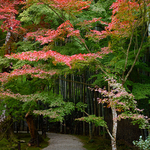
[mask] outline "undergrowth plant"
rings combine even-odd
[[[133,144],[139,148],[141,149],[139,150],[149,150],[150,148],[150,136],[147,137],[145,141],[144,139],[143,141],[142,136],[140,136],[139,141],[133,141]]]

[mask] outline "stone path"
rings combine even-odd
[[[50,145],[42,150],[85,150],[87,149],[83,148],[83,143],[81,143],[79,139],[76,137],[72,135],[64,134],[51,133],[47,133],[47,135],[50,139],[49,144]]]

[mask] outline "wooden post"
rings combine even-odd
[[[27,133],[29,133],[29,128],[27,126]]]
[[[37,133],[37,147],[39,147],[39,135]]]
[[[21,150],[21,145],[19,140],[18,143],[18,150]]]
[[[17,135],[18,133],[18,121],[17,123]]]

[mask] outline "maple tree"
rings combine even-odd
[[[1,73],[1,83],[2,81],[1,96],[2,98],[7,99],[2,103],[6,103],[11,99],[19,99],[21,102],[24,98],[26,99],[22,101],[25,103],[25,109],[26,108],[26,113],[25,117],[28,124],[31,135],[31,140],[29,144],[30,145],[35,144],[37,136],[36,130],[33,122],[33,118],[32,113],[37,114],[42,114],[50,117],[60,121],[64,115],[70,113],[70,111],[74,108],[70,102],[66,103],[62,101],[59,101],[59,100],[58,96],[52,96],[51,101],[56,97],[55,100],[57,99],[56,103],[49,102],[49,104],[52,103],[52,106],[48,105],[51,107],[59,106],[61,110],[54,110],[52,113],[50,108],[49,110],[48,108],[47,112],[40,110],[42,111],[33,111],[37,107],[36,103],[38,99],[42,100],[41,96],[37,98],[35,93],[34,95],[31,90],[29,95],[24,95],[25,91],[21,94],[23,95],[17,94],[16,95],[10,91],[5,91],[5,89],[10,86],[6,83],[11,83],[15,79],[19,80],[19,76],[23,76],[23,77],[27,76],[27,81],[30,74],[32,78],[38,78],[42,80],[50,80],[49,78],[57,73],[57,70],[52,71],[46,70],[48,69],[43,70],[44,66],[44,65],[40,64],[42,65],[36,67],[32,67],[28,65],[19,65],[19,68],[15,69],[11,72],[9,73],[5,72]],[[55,66],[58,62],[62,63],[62,62],[67,65],[71,68],[71,62],[77,60],[87,60],[89,56],[92,56],[93,58],[100,57],[99,54],[91,54],[93,53],[85,54],[80,54],[71,56],[63,55],[51,50],[47,50],[47,48],[45,48],[41,51],[27,52],[20,54],[6,55],[7,58],[11,59],[11,63],[13,60],[13,67],[15,67],[14,57],[15,59],[19,59],[22,61],[26,60],[31,61],[36,61],[38,65],[40,60],[42,60],[46,61],[52,58],[52,62]],[[63,35],[64,37],[67,33],[67,37],[74,36],[81,38],[79,32],[79,30],[74,30],[73,25],[68,21],[66,21],[60,25],[57,29],[58,30],[47,29],[39,31],[39,30],[36,32],[28,33],[25,38],[30,37],[35,35],[37,40],[43,43],[40,44],[42,45],[52,42],[57,39],[64,39]],[[9,31],[7,32],[10,33],[16,33],[19,31],[17,30],[21,28],[21,22],[15,19],[15,15],[19,12],[13,7],[23,1],[19,1],[17,4],[15,1],[7,1],[12,7],[12,12],[9,12],[8,8],[4,8],[5,10],[1,10],[5,13],[1,15],[5,16],[0,18],[6,20],[2,23],[6,26],[2,26],[3,30]],[[74,10],[78,9],[77,13],[80,11],[89,7],[89,2],[79,1],[77,1],[76,5],[73,5],[76,7],[72,10],[74,14]],[[58,2],[60,5],[56,7],[56,4],[50,0],[50,4],[49,8],[60,10],[67,11],[63,9],[67,7],[65,1],[62,4],[62,1]],[[27,5],[26,5],[25,9],[29,7],[30,9],[30,1],[27,1]],[[36,5],[43,5],[43,3],[37,3],[35,2]],[[11,90],[15,92],[15,88],[11,88]],[[74,1],[69,1],[72,6],[72,2],[75,3]],[[7,13],[13,14],[7,16]],[[31,97],[35,97],[35,99],[31,99]],[[5,85],[5,87],[3,90],[3,85]],[[49,6],[49,3],[45,4]],[[9,104],[5,104],[8,106],[9,108]],[[47,98],[46,94],[44,97]],[[29,106],[30,104],[30,108],[26,107]],[[9,39],[11,37],[8,37],[8,41]],[[38,96],[41,94],[37,94]],[[26,61],[25,63],[22,64],[26,64]],[[32,92],[33,95],[31,95]],[[28,30],[28,25],[27,28]]]
[[[105,29],[105,31],[99,32],[95,31],[92,35],[91,33],[87,36],[93,36],[93,38],[100,39],[109,36],[112,38],[110,45],[113,50],[114,54],[116,53],[116,55],[121,54],[121,59],[120,62],[117,56],[117,60],[113,59],[110,61],[110,68],[105,67],[101,67],[102,71],[107,75],[111,72],[112,74],[117,73],[118,79],[122,84],[126,84],[127,79],[129,78],[138,60],[141,51],[145,51],[148,46],[149,41],[146,36],[148,31],[149,21],[147,17],[147,13],[149,12],[149,1],[128,1],[118,0],[112,4],[111,8],[113,8],[112,20]],[[117,149],[116,145],[117,123],[116,119],[117,115],[116,109],[116,104],[111,105],[111,106],[113,121],[113,127],[111,140],[112,142],[112,149]],[[131,54],[133,54],[133,50],[134,36],[137,42],[137,29],[142,28],[142,37],[143,38],[139,39],[138,43],[135,42],[135,45],[139,45],[140,46],[135,46],[134,56]],[[116,98],[117,94],[113,95],[111,95],[113,90],[111,92],[109,88],[110,95],[114,98]],[[115,68],[111,67],[117,61],[119,62],[113,66],[115,66]],[[126,40],[127,38],[131,38],[127,41]],[[107,100],[104,99],[105,102],[107,103]],[[119,44],[116,44],[118,40]],[[111,97],[109,102],[111,103]],[[128,118],[129,116],[132,118],[130,115],[126,117]],[[120,94],[118,90],[118,95]],[[108,87],[110,86],[112,85],[108,85]],[[145,25],[148,24],[148,26]],[[125,111],[125,109],[122,110]],[[144,42],[145,39],[145,44]],[[128,41],[128,46],[127,44]],[[132,57],[132,62],[131,60]]]
[[[102,71],[107,75],[116,73],[118,78],[118,81],[122,82],[122,85],[126,84],[126,89],[127,87],[127,80],[130,76],[133,70],[133,69],[136,65],[139,57],[142,52],[140,51],[145,51],[148,46],[149,41],[146,36],[148,31],[149,21],[147,14],[148,12],[149,14],[149,3],[150,1],[129,1],[119,0],[115,2],[114,2],[111,7],[113,9],[112,14],[112,21],[106,26],[104,31],[98,31],[92,30],[92,33],[87,34],[87,38],[92,36],[95,40],[99,40],[109,36],[111,38],[110,45],[111,49],[113,49],[113,54],[116,54],[116,58],[114,57],[110,62],[109,64],[107,61],[105,67],[99,65]],[[117,122],[115,118],[117,118],[117,111],[116,104],[112,104],[111,106],[113,122],[113,127],[111,139],[112,143],[112,149],[117,149],[116,145],[117,123]],[[137,31],[139,30],[140,27],[142,30],[142,38],[139,39],[137,35]],[[116,98],[116,93],[113,97],[112,92],[110,89],[108,91],[113,98]],[[134,46],[135,50],[133,55],[133,49],[134,39],[136,39],[136,41]],[[104,99],[105,100],[100,102],[105,102],[107,103],[108,101]],[[120,60],[118,56],[120,54],[121,58]],[[101,61],[98,61],[99,64],[102,64]],[[111,103],[111,97],[109,102]],[[120,94],[118,90],[118,95]],[[128,42],[126,39],[128,39],[129,38]],[[105,92],[104,94],[108,95]],[[109,67],[106,66],[107,65],[109,65]],[[122,110],[125,111],[125,109]],[[145,39],[145,44],[144,42]],[[108,87],[110,86],[109,84]]]
[[[146,25],[149,21],[147,14],[149,11],[149,0],[139,1],[130,1],[118,0],[111,5],[112,13],[111,22],[107,23],[100,16],[89,20],[80,19],[80,15],[82,15],[83,11],[88,11],[93,1],[71,0],[68,1],[64,0],[54,0],[46,1],[29,0],[25,3],[24,1],[7,1],[4,2],[9,5],[1,5],[0,14],[1,14],[0,19],[4,20],[2,27],[3,30],[7,30],[9,32],[17,32],[20,27],[24,24],[22,29],[26,29],[27,34],[25,35],[23,43],[29,42],[40,43],[40,48],[36,51],[27,51],[22,48],[22,53],[18,53],[4,56],[10,60],[7,61],[14,61],[14,70],[10,73],[5,72],[0,74],[0,80],[3,86],[17,77],[28,75],[34,78],[46,79],[46,80],[56,74],[62,72],[62,68],[66,68],[73,69],[81,66],[77,64],[86,64],[95,63],[96,69],[100,69],[105,75],[113,75],[117,73],[118,81],[125,85],[127,80],[136,64],[141,51],[143,50],[143,45],[148,29]],[[117,115],[116,108],[110,101],[113,115],[113,138],[111,136],[112,144],[112,149],[116,149],[117,120],[114,119]],[[78,46],[79,51],[76,50],[74,55],[67,55],[67,46],[69,43],[73,43]],[[136,49],[134,52],[135,58],[133,55],[132,45],[134,37],[137,39],[137,33],[140,27],[142,30],[142,37],[136,44]],[[23,12],[19,15],[20,21],[16,20],[16,15],[18,12],[14,7],[19,4],[24,4],[25,6]],[[90,47],[90,45],[95,45],[106,37],[110,40],[104,47],[100,46],[97,48]],[[10,92],[5,93],[5,92],[2,88],[2,96],[6,95],[17,99],[16,95]],[[115,56],[110,61],[107,61],[105,55],[111,53]],[[105,30],[99,31],[93,28],[98,24]],[[38,114],[45,114],[51,117],[51,113],[41,111],[37,111]],[[60,50],[60,54],[57,49],[62,49],[64,45],[66,49],[65,53]],[[26,111],[26,117],[36,111]],[[53,67],[56,68],[60,65],[62,66],[61,71],[58,69],[48,69]],[[32,98],[31,96],[19,95],[19,99],[26,97]],[[53,18],[49,18],[47,13],[56,16]],[[121,69],[116,67],[117,64],[123,64]],[[124,102],[119,104],[124,106]],[[40,22],[45,19],[44,23]],[[60,46],[56,45],[61,42]],[[43,12],[39,10],[43,8]],[[130,55],[133,57],[131,61]],[[127,91],[124,95],[128,95]],[[148,42],[145,42],[145,47]],[[109,58],[112,55],[108,55]],[[106,100],[102,100],[103,103]]]
[[[98,92],[101,93],[101,94],[103,98],[98,98],[98,103],[107,104],[108,109],[109,108],[111,107],[112,113],[113,123],[113,127],[112,132],[110,132],[106,122],[104,122],[103,118],[94,116],[95,117],[91,117],[89,114],[87,118],[83,117],[78,119],[78,120],[83,121],[87,121],[87,122],[91,121],[95,123],[98,126],[104,126],[106,129],[111,139],[111,143],[112,147],[113,150],[117,149],[116,143],[117,125],[118,127],[117,121],[119,121],[122,119],[131,119],[133,124],[139,124],[139,127],[145,129],[145,128],[149,129],[149,127],[148,116],[145,116],[140,113],[143,112],[143,109],[141,109],[137,108],[137,101],[135,101],[134,96],[126,91],[122,84],[118,83],[117,83],[116,79],[110,78],[106,79],[106,80],[108,83],[108,90],[105,89],[107,88],[101,88],[97,87],[93,88],[90,89]]]
[[[17,40],[17,37],[18,39],[20,32],[19,34],[20,30],[22,33],[23,29],[20,25],[20,21],[16,19],[16,15],[17,16],[19,12],[18,13],[19,6],[23,5],[26,2],[23,0],[16,0],[12,1],[8,0],[4,1],[5,0],[1,0],[0,3],[1,3],[0,8],[0,20],[2,20],[2,22],[1,27],[2,31],[7,31],[7,33],[5,41],[5,47],[4,45],[5,50],[4,54],[8,54],[12,53],[10,52],[12,48],[11,47],[12,43]]]
[[[18,1],[20,0],[14,1],[8,1],[10,0],[5,1],[1,0],[0,3],[1,3],[0,8],[0,19],[4,20],[1,26],[2,29],[5,30],[9,31],[11,30],[15,30],[15,28],[16,28],[20,25],[20,21],[18,19],[17,21],[15,15],[19,13],[18,12],[15,8],[15,6],[21,3],[22,2],[24,1]]]

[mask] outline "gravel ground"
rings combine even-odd
[[[51,133],[47,133],[47,135],[50,139],[49,144],[50,145],[42,150],[85,150],[87,149],[83,148],[83,143],[81,143],[79,139],[76,137],[72,135],[64,134]]]

